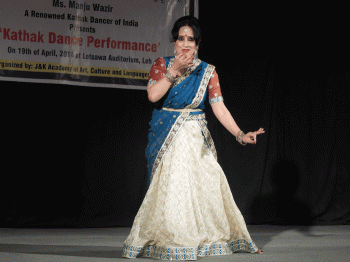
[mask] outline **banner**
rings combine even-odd
[[[150,69],[156,58],[173,54],[173,45],[170,41],[170,32],[175,21],[180,17],[189,14],[190,0],[84,0],[80,1],[60,0],[14,0],[12,1],[1,1],[0,34],[0,80],[66,84],[123,88],[146,89]],[[198,15],[198,3],[195,7],[194,13]]]

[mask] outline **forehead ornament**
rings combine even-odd
[[[189,32],[190,31],[190,27],[189,26],[185,26],[184,31],[185,32]]]

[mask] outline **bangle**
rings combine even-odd
[[[241,145],[245,145],[247,144],[243,143],[243,136],[245,135],[243,131],[240,130],[237,134],[236,139]]]
[[[172,75],[169,71],[168,69],[164,75],[169,82],[172,83],[175,81],[176,77]]]

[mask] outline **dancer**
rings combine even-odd
[[[197,18],[186,16],[176,21],[172,30],[174,44],[175,56],[158,58],[151,69],[147,90],[149,100],[156,104],[150,124],[149,140],[146,150],[146,155],[148,162],[149,188],[132,226],[131,232],[124,243],[123,257],[132,258],[139,256],[165,260],[194,260],[198,257],[212,255],[224,255],[243,250],[253,253],[262,253],[251,239],[243,217],[235,203],[225,175],[217,160],[216,150],[206,124],[204,109],[204,102],[207,96],[216,117],[240,144],[255,144],[257,135],[264,133],[263,129],[245,134],[240,129],[224,104],[218,77],[214,67],[194,57],[201,41],[201,32]]]

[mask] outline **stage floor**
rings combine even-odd
[[[17,262],[31,262],[35,261],[46,262],[67,262],[132,261],[148,262],[157,260],[141,258],[134,260],[121,258],[123,243],[131,228],[104,228],[82,229],[22,229],[0,228],[0,261]],[[214,256],[197,259],[202,262],[227,261],[297,261],[350,261],[350,225],[338,226],[315,226],[309,227],[287,226],[250,225],[248,228],[251,235],[258,247],[264,250],[264,255],[244,253],[237,253],[225,256]]]

